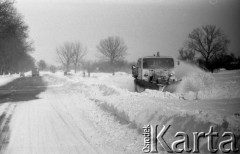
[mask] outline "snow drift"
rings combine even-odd
[[[201,69],[196,66],[188,64],[182,62],[180,66],[176,68],[175,72],[177,77],[183,80],[181,82],[176,89],[176,92],[185,96],[190,95],[196,99],[227,99],[239,98],[240,90],[239,91],[240,85],[239,77],[240,71],[226,71],[229,73],[223,72],[217,73],[213,73],[207,72]]]
[[[239,113],[234,105],[232,109],[231,108],[232,113],[223,114],[226,104],[233,104],[232,99],[235,98],[239,98],[239,89],[240,75],[239,71],[223,72],[212,74],[190,65],[182,63],[176,70],[176,75],[183,80],[177,88],[178,88],[176,93],[163,92],[152,90],[147,90],[142,93],[133,92],[133,80],[134,80],[130,74],[119,72],[114,76],[107,73],[92,73],[91,77],[83,77],[81,72],[70,76],[64,76],[61,72],[54,74],[44,72],[40,74],[47,85],[62,85],[62,87],[58,87],[58,92],[62,95],[61,99],[65,99],[67,105],[62,110],[71,113],[74,109],[74,113],[78,113],[78,109],[74,107],[73,101],[81,107],[83,107],[81,100],[84,98],[85,106],[91,105],[91,112],[97,112],[96,115],[99,115],[99,111],[94,108],[99,107],[102,111],[110,114],[112,118],[120,124],[132,129],[136,129],[140,134],[135,138],[139,139],[138,143],[142,143],[141,128],[147,124],[156,124],[163,125],[168,124],[173,125],[171,133],[167,138],[171,139],[171,135],[180,128],[185,131],[193,132],[197,130],[202,131],[208,130],[209,126],[212,125],[219,131],[223,131],[232,130],[239,133],[239,123],[240,125]],[[197,100],[182,100],[186,95],[193,96]],[[227,98],[227,101],[223,100],[221,104],[218,101],[214,102],[208,99],[220,99],[223,98]],[[39,94],[39,98],[43,99],[49,91]],[[55,95],[49,95],[54,100]],[[107,123],[106,118],[101,121]]]

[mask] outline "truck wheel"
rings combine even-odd
[[[145,91],[145,88],[135,83],[135,91],[140,93]]]

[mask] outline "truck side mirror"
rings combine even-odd
[[[134,65],[132,65],[132,70],[136,69],[136,66]]]
[[[132,76],[135,78],[137,78],[138,74],[138,70],[136,66],[134,65],[132,65]]]

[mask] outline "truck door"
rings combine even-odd
[[[138,79],[142,79],[142,59],[139,59],[137,63],[138,75]]]

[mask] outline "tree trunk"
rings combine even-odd
[[[115,75],[114,64],[113,60],[112,62],[111,60],[111,66],[113,77]]]
[[[205,63],[206,61],[206,68],[212,73],[213,73],[213,69],[211,67],[209,60],[209,58],[207,56]]]
[[[77,72],[77,65],[75,63],[74,68],[76,74]]]
[[[66,68],[66,72],[70,71],[69,70],[69,65],[67,63]]]
[[[207,57],[205,63],[206,63],[206,67],[209,71],[209,62]]]

